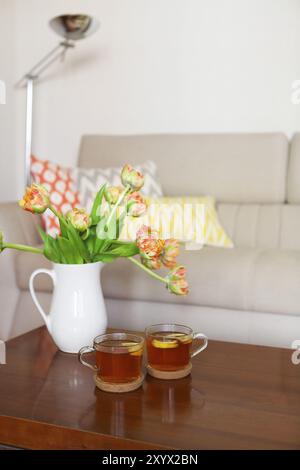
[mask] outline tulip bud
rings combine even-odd
[[[29,212],[34,213],[40,214],[44,212],[49,207],[50,201],[50,197],[48,192],[44,186],[35,183],[28,187],[23,197],[19,202],[20,207]]]
[[[74,208],[73,210],[68,212],[66,215],[67,220],[71,223],[74,228],[80,232],[84,232],[88,229],[91,224],[91,220],[90,217],[87,212],[83,209]]]
[[[129,216],[138,217],[142,215],[146,212],[147,208],[146,202],[145,201],[141,194],[137,192],[132,192],[134,193],[129,194],[126,199],[126,207],[127,213]]]
[[[173,280],[177,280],[184,279],[186,275],[186,268],[183,266],[177,266],[169,272],[167,278]]]
[[[169,272],[166,278],[168,282],[167,285],[168,290],[176,295],[187,295],[189,292],[189,287],[187,282],[185,278],[186,272],[186,270],[184,266],[177,266]]]
[[[168,284],[168,288],[170,292],[175,294],[176,295],[186,296],[189,292],[189,287],[187,281],[184,279],[179,279],[181,280],[174,281],[170,281]]]
[[[134,191],[137,191],[141,189],[144,184],[144,177],[141,173],[134,169],[128,164],[126,164],[123,168],[121,173],[121,177],[122,183],[125,187],[128,186]]]
[[[104,194],[104,196],[106,200],[109,204],[116,204],[116,203],[118,200],[120,195],[123,191],[123,188],[115,186],[107,186],[109,187],[105,187]]]
[[[175,267],[177,263],[176,259],[179,254],[179,243],[177,240],[173,239],[168,239],[164,241],[163,251],[162,249],[161,258],[162,262],[166,267],[171,268]]]

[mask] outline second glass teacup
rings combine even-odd
[[[178,378],[183,377],[191,372],[191,366],[190,359],[198,354],[206,348],[208,344],[208,338],[203,333],[194,333],[190,327],[176,324],[157,324],[146,328],[146,338],[148,362],[148,371],[150,374],[160,378]],[[193,340],[200,339],[205,343],[192,351]],[[164,373],[156,373],[157,371]]]

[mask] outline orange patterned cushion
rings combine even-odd
[[[80,197],[75,185],[72,175],[72,169],[59,166],[48,161],[41,160],[32,155],[31,160],[31,173],[32,181],[43,185],[49,192],[52,205],[60,212],[65,213],[80,204]],[[44,227],[47,233],[54,237],[60,233],[59,224],[57,218],[53,215],[51,211],[47,210],[42,216]]]

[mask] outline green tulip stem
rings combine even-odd
[[[56,211],[56,210],[50,203],[49,208],[52,212],[59,220],[59,221],[63,223],[66,228],[68,228],[68,226],[67,222],[64,217],[63,215]]]
[[[43,250],[41,249],[25,245],[20,244],[4,243],[0,247],[2,249],[13,249],[21,251],[34,253],[39,254],[43,254]]]
[[[146,272],[151,276],[156,279],[166,284],[168,284],[168,280],[167,279],[162,277],[155,273],[151,270],[138,261],[134,258],[132,257],[128,257],[129,260],[140,268],[142,269]]]
[[[53,213],[59,220],[64,220],[63,216],[61,215],[63,214],[58,213],[54,207],[53,207],[50,203],[49,208]]]
[[[119,205],[121,204],[126,196],[130,190],[131,189],[130,185],[127,185],[124,190],[120,195],[117,201],[109,215],[107,221],[103,230],[107,232],[108,230],[109,225],[115,214]]]

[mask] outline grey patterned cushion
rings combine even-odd
[[[109,185],[118,186],[121,184],[120,175],[122,168],[120,167],[112,167],[103,169],[99,168],[89,169],[79,168],[73,169],[73,177],[80,195],[81,203],[82,207],[84,207],[89,211],[91,210],[92,204],[96,194],[100,188],[104,183],[108,183]],[[144,196],[159,197],[163,195],[161,186],[158,180],[156,164],[152,161],[149,160],[143,163],[134,167],[145,176],[145,183],[141,191]]]

